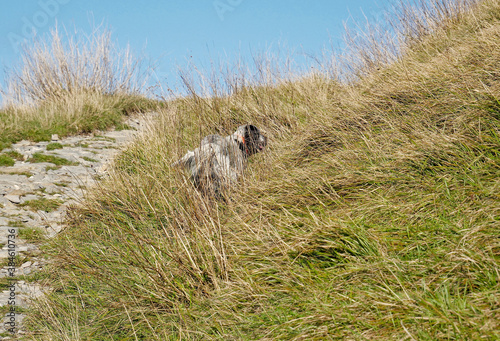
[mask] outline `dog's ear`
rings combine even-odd
[[[256,126],[252,125],[247,125],[246,124],[244,132],[245,130],[244,136],[246,143],[252,143],[257,140],[260,134],[260,132],[258,128]]]
[[[260,133],[259,129],[256,126],[252,125],[246,125],[246,132],[249,134],[255,135],[259,135]]]
[[[261,134],[259,129],[253,125],[247,125],[245,132],[246,146],[248,155],[252,155],[259,152],[263,150],[267,143],[267,138]]]

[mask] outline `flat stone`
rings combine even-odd
[[[9,250],[4,249],[0,249],[0,259],[5,259],[9,258],[8,251]]]
[[[25,267],[30,267],[32,264],[32,262],[30,261],[28,261],[24,263],[20,266],[20,269],[27,268]]]
[[[33,219],[26,215],[24,215],[20,216],[20,218],[21,222],[26,223],[32,220],[33,220]]]
[[[15,204],[17,204],[21,203],[21,199],[19,195],[13,194],[8,194],[4,196],[6,199]]]
[[[20,208],[14,204],[3,197],[1,198],[5,200],[4,203],[3,201],[4,206],[1,211],[2,211],[2,215],[7,217],[10,216],[16,216],[19,214],[20,210]]]
[[[25,308],[27,307],[30,300],[34,299],[43,295],[42,287],[40,285],[27,283],[23,281],[19,281],[15,284],[16,302],[16,306],[19,306]],[[0,295],[0,306],[6,306],[10,295],[10,290],[4,290]],[[16,323],[20,322],[16,317]]]
[[[23,140],[15,144],[17,146],[27,146],[31,145],[31,142],[26,140]]]
[[[21,162],[17,161],[14,166],[12,166],[5,170],[6,173],[11,173],[28,172],[33,171],[36,167],[34,164]]]
[[[11,229],[15,229],[15,230],[14,234],[17,235],[17,228],[10,227],[6,226],[2,226],[1,228],[0,226],[0,244],[2,245],[2,249],[8,242],[8,237],[11,233],[9,232],[13,230]]]
[[[0,236],[4,236],[6,237],[11,233],[8,231],[13,229],[16,231],[13,233],[17,234],[18,228],[19,227],[4,226],[0,226]]]
[[[24,202],[29,201],[39,199],[39,196],[32,194],[28,194],[30,195],[27,195],[22,198],[21,199],[21,203],[26,203]]]
[[[46,149],[41,145],[30,146],[26,151],[26,153],[31,154],[37,153],[40,152],[42,152]]]
[[[11,317],[6,314],[2,321],[0,328],[1,333],[8,333],[8,329],[9,327],[8,323],[10,322]],[[15,322],[18,328],[21,326],[22,322],[26,315],[21,313],[17,312],[16,311]],[[15,336],[10,337],[8,336],[5,336],[1,338],[3,339],[1,340],[13,340],[18,338]],[[17,333],[22,334],[21,330],[20,329]]]

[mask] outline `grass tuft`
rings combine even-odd
[[[10,174],[21,175],[25,176],[29,178],[29,177],[33,176],[33,173],[26,171],[16,171],[4,170],[0,170],[0,174]]]
[[[13,158],[6,154],[0,154],[0,166],[14,166],[15,162],[15,161]]]
[[[46,239],[46,235],[45,231],[40,228],[27,227],[19,229],[18,234],[19,238],[23,239],[29,243],[36,243],[44,241]],[[46,210],[45,210],[47,212],[51,212]]]
[[[33,211],[39,211],[39,210],[47,212],[51,212],[57,209],[62,203],[60,200],[43,198],[43,197],[39,199],[28,200],[18,206],[26,206],[30,207]]]
[[[49,151],[59,149],[63,149],[63,145],[61,143],[55,142],[51,142],[53,143],[49,143],[46,148],[48,152]]]
[[[3,153],[3,154],[8,156],[18,161],[23,161],[24,159],[23,155],[20,153],[14,150],[10,150],[12,151],[7,151]]]
[[[86,156],[83,156],[82,159],[89,162],[98,162],[100,161]]]
[[[52,163],[57,166],[71,166],[78,165],[79,163],[60,157],[52,155],[48,155],[40,153],[34,153],[31,158],[28,159],[29,162],[34,163],[40,163],[45,162]]]

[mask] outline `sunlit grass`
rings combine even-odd
[[[116,126],[121,127],[124,116],[134,113],[154,110],[160,102],[148,98],[141,93],[150,69],[142,59],[133,57],[129,50],[119,50],[113,43],[110,31],[95,31],[90,36],[77,31],[73,36],[66,36],[55,28],[49,36],[31,43],[23,49],[21,62],[6,69],[5,89],[1,89],[4,100],[3,106],[0,110],[0,151],[21,140],[40,141],[50,141],[53,134],[57,134],[61,137],[107,129]],[[98,64],[100,72],[95,72]]]
[[[203,93],[219,94],[210,98],[194,91],[200,86],[183,77],[192,95],[168,102],[156,120],[117,158],[106,179],[90,192],[82,206],[69,211],[68,227],[50,243],[48,253],[55,260],[48,270],[53,291],[26,320],[34,339],[227,339],[304,340],[353,339],[477,340],[499,338],[500,246],[498,237],[500,169],[500,78],[497,71],[500,58],[500,5],[486,0],[469,14],[464,2],[434,2],[436,6],[457,4],[459,11],[431,18],[429,8],[418,19],[411,10],[401,13],[410,25],[427,19],[434,33],[423,31],[411,37],[402,58],[379,64],[356,64],[358,79],[348,85],[321,74],[305,75],[297,80],[275,78],[272,85],[263,82],[243,87],[235,77],[214,80]],[[252,158],[241,185],[234,189],[229,202],[218,202],[200,196],[184,173],[169,166],[187,150],[196,147],[202,136],[214,133],[226,135],[245,122],[257,125],[269,138],[268,150]],[[229,94],[220,93],[219,89],[233,89]]]
[[[46,148],[48,152],[49,151],[59,149],[63,149],[63,145],[61,143],[55,142],[51,142],[53,143],[49,143]]]
[[[40,153],[34,153],[30,159],[28,159],[28,162],[35,163],[40,163],[45,162],[52,163],[57,166],[65,166],[63,165],[69,166],[78,165],[78,162],[68,160],[68,159],[62,157]]]
[[[57,209],[62,203],[62,201],[55,199],[49,199],[42,197],[42,198],[25,201],[24,203],[20,204],[20,206],[26,206],[35,211],[39,211],[39,210],[47,212],[51,212]]]

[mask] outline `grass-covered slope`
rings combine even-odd
[[[73,134],[89,133],[98,130],[102,130],[121,124],[125,115],[155,109],[159,103],[144,96],[141,92],[143,87],[138,78],[145,77],[149,70],[144,68],[141,59],[132,57],[128,50],[122,51],[114,46],[110,32],[97,30],[89,35],[76,32],[72,35],[63,35],[55,28],[49,36],[32,42],[24,47],[18,64],[6,69],[5,88],[0,88],[3,101],[0,111],[0,151],[14,143],[24,139],[38,142],[50,140],[53,133],[62,137]]]
[[[57,134],[61,137],[85,133],[90,133],[97,130],[104,130],[121,124],[125,116],[135,113],[153,110],[158,107],[159,103],[138,94],[116,94],[110,95],[98,93],[81,93],[70,95],[62,99],[27,107],[9,106],[0,111],[0,151],[21,140],[40,141],[50,141],[52,134]]]
[[[500,200],[500,7],[495,1],[485,1],[472,13],[426,37],[397,62],[366,77],[354,85],[345,86],[316,75],[272,87],[246,87],[225,98],[187,97],[170,103],[150,129],[122,155],[109,179],[90,195],[84,207],[71,211],[70,225],[47,250],[56,261],[46,276],[53,290],[27,321],[35,339],[160,339],[290,339],[305,340],[358,339],[463,340],[500,338]],[[269,149],[252,160],[244,180],[227,204],[202,199],[183,175],[168,166],[209,132],[227,133],[240,124],[250,122],[264,129],[269,138]]]

